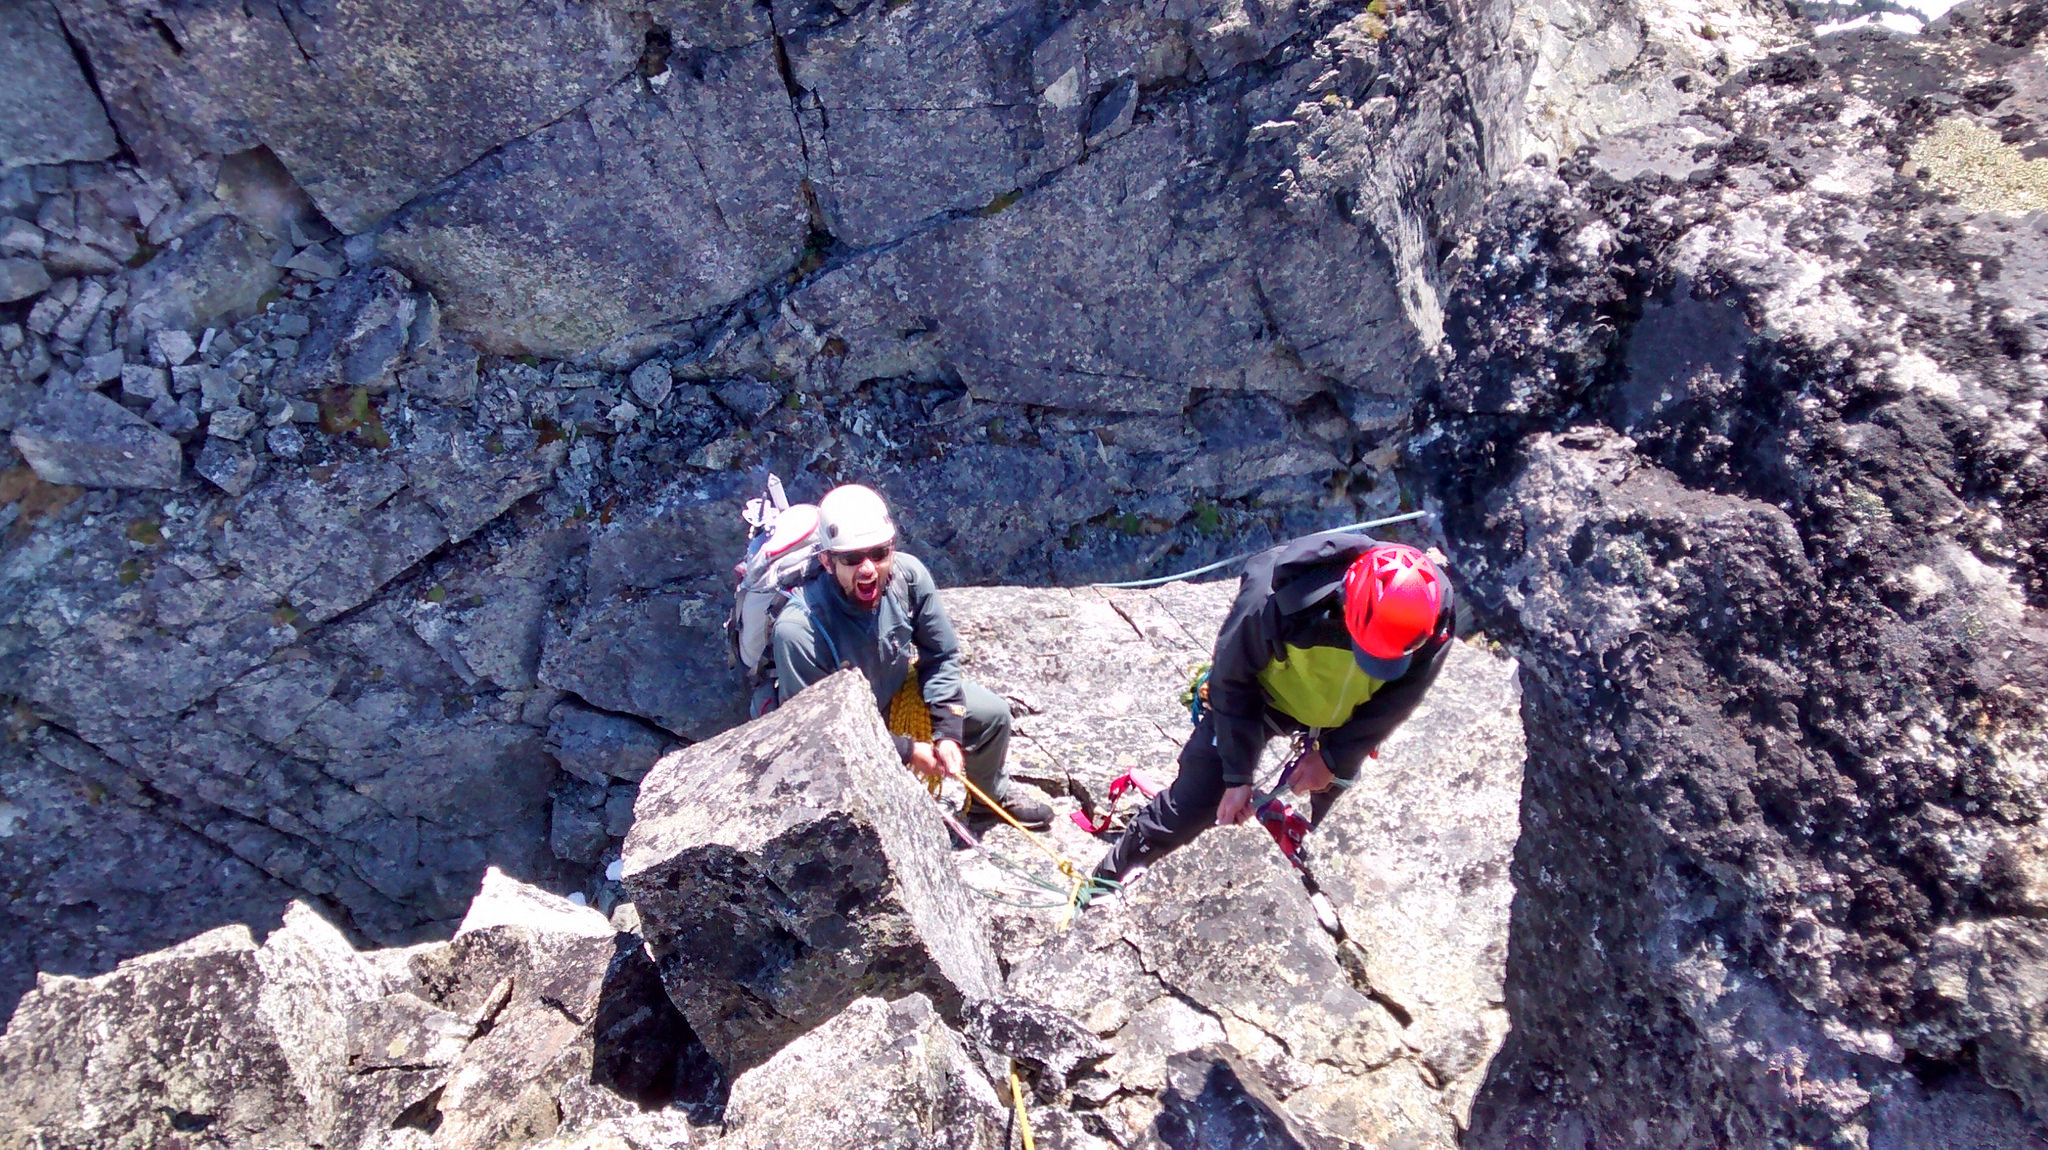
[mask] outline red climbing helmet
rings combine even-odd
[[[1430,638],[1444,603],[1444,576],[1422,551],[1404,544],[1386,543],[1373,546],[1351,564],[1345,575],[1343,586],[1345,620],[1359,665],[1376,678],[1390,681],[1406,673],[1410,657]]]

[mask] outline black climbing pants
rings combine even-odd
[[[1149,865],[1214,826],[1222,795],[1229,785],[1222,778],[1222,762],[1216,746],[1212,715],[1205,715],[1192,732],[1179,757],[1179,774],[1174,783],[1159,794],[1138,814],[1097,868],[1097,875],[1118,879],[1136,865]],[[1346,737],[1346,727],[1321,732],[1320,740],[1325,762],[1339,779],[1353,779],[1370,748]],[[1333,786],[1310,797],[1311,824],[1319,824],[1343,788]],[[1291,735],[1307,731],[1299,722],[1268,707],[1268,732]]]

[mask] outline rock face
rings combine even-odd
[[[4,92],[0,92],[0,170],[26,165],[102,160],[114,155],[119,145],[98,97],[79,70],[55,10],[43,0],[10,5],[0,17],[0,71],[11,78]]]
[[[92,60],[110,111],[145,165],[165,168],[204,154],[224,155],[263,145],[279,156],[330,221],[353,233],[505,141],[558,119],[626,74],[640,54],[645,29],[614,5],[565,7],[553,20],[534,21],[515,3],[489,3],[453,11],[403,1],[329,9],[297,7],[256,10],[229,3],[191,5],[166,16],[142,15],[103,0],[64,0],[59,11]]]
[[[665,984],[713,1055],[735,1073],[758,1065],[793,1039],[870,992],[926,992],[955,1019],[966,1001],[992,996],[1000,979],[972,898],[945,856],[945,833],[923,789],[902,767],[863,678],[843,672],[815,685],[762,721],[667,756],[643,781],[623,859],[625,886],[637,906]]]
[[[1387,2],[568,4],[253,4],[36,0],[0,15],[11,114],[0,125],[0,420],[26,460],[0,470],[0,690],[9,698],[0,785],[8,1002],[39,965],[83,976],[226,921],[268,922],[296,895],[384,945],[448,935],[489,864],[613,910],[639,771],[672,740],[708,741],[743,717],[720,634],[742,503],[776,470],[800,500],[855,479],[888,495],[910,549],[947,584],[1011,583],[955,596],[975,674],[1015,700],[1020,773],[1093,808],[1129,766],[1167,776],[1183,727],[1175,701],[1228,588],[1125,594],[1047,588],[1184,569],[1316,528],[1422,504],[1484,631],[1517,652],[1531,754],[1510,900],[1502,874],[1515,755],[1505,665],[1461,653],[1458,679],[1324,828],[1320,879],[1345,938],[1306,929],[1291,875],[1234,853],[1219,905],[1277,916],[1275,945],[1200,900],[1140,892],[1086,957],[1037,907],[991,911],[1007,973],[1100,970],[1084,1016],[1113,1056],[1025,1063],[1047,1142],[1410,1141],[1478,1146],[2027,1144],[2043,1131],[2040,1008],[2041,375],[2040,5],[1980,0],[1914,40],[1867,28],[1819,37],[1782,4],[1546,0],[1419,6]],[[389,1135],[677,1141],[675,1119],[578,1101],[569,1057],[522,1067],[461,1117],[427,1103]],[[368,1078],[440,1075],[472,1016],[406,981],[361,1033],[400,1052]],[[1243,939],[1314,1031],[1283,1043],[1263,1004],[1144,932]],[[878,989],[856,978],[806,987],[834,1009]],[[1052,841],[1082,860],[1098,847],[1064,821]],[[597,1015],[661,999],[648,977]],[[593,1048],[590,1076],[638,1073]]]
[[[1506,988],[1514,1030],[1475,1106],[1473,1144],[1919,1145],[1923,1132],[1952,1121],[1989,1144],[2038,1145],[2044,1108],[2036,995],[2042,950],[2035,906],[2042,657],[2040,554],[2041,243],[2020,218],[2038,123],[2034,9],[1963,9],[1921,41],[1848,33],[1764,61],[1687,119],[1608,140],[1557,175],[1532,171],[1511,180],[1470,249],[1449,324],[1456,365],[1439,391],[1420,465],[1437,478],[1459,564],[1489,627],[1521,646],[1530,747]]]

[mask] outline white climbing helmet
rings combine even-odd
[[[883,499],[873,490],[863,485],[847,484],[833,489],[824,496],[818,506],[822,522],[822,542],[827,551],[854,551],[893,542],[896,532]]]

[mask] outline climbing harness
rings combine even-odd
[[[1161,577],[1134,581],[1094,583],[1090,586],[1101,589],[1141,589],[1187,579],[1226,567],[1260,553],[1263,548],[1235,555],[1201,567]],[[1422,518],[1429,514],[1424,510],[1330,528],[1325,531],[1353,531],[1364,530]]]

